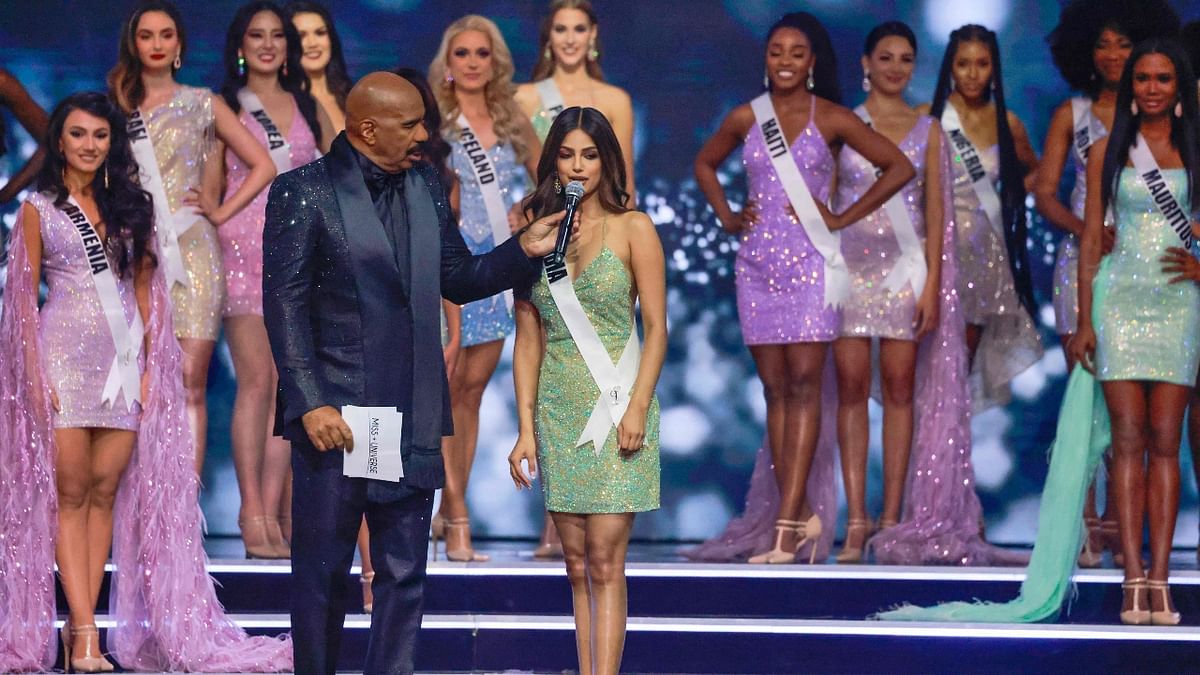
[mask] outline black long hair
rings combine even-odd
[[[289,3],[285,8],[288,15],[289,23],[296,14],[305,13],[311,13],[319,15],[322,19],[327,29],[330,43],[330,59],[325,71],[328,89],[334,96],[340,109],[345,110],[346,104],[346,99],[353,84],[353,80],[348,73],[343,51],[342,44],[330,11],[321,3],[304,0]]]
[[[555,188],[559,150],[567,135],[578,128],[591,137],[598,152],[602,168],[599,186],[595,195],[605,210],[614,213],[623,213],[632,209],[628,204],[630,197],[624,189],[626,182],[625,162],[619,143],[607,118],[595,108],[574,106],[562,111],[555,120],[547,135],[537,167],[536,187],[522,202],[523,211],[531,220],[560,211],[565,207],[565,195]]]
[[[982,25],[969,24],[952,31],[942,60],[930,112],[933,117],[941,118],[952,90],[951,81],[953,63],[960,45],[969,42],[983,43],[989,51],[993,67],[990,85],[984,92],[984,100],[992,100],[995,106],[1000,166],[1000,197],[1006,248],[1017,294],[1022,304],[1033,318],[1037,315],[1027,251],[1027,228],[1025,202],[1027,194],[1024,185],[1025,171],[1018,159],[1014,140],[1009,123],[1003,83],[1000,55],[996,34]]]
[[[46,156],[37,178],[37,190],[52,196],[55,204],[61,208],[67,203],[69,192],[63,177],[68,164],[59,143],[70,112],[78,110],[106,121],[110,128],[110,147],[103,166],[92,179],[93,194],[105,227],[105,249],[115,258],[120,276],[127,276],[147,262],[152,266],[157,262],[151,247],[153,232],[153,205],[150,195],[140,187],[138,175],[139,168],[132,154],[126,129],[126,116],[105,93],[88,91],[72,94],[57,105],[50,115],[46,135],[43,140]]]
[[[1139,59],[1150,54],[1160,54],[1170,59],[1175,68],[1178,99],[1182,106],[1182,116],[1177,118],[1171,113],[1171,144],[1179,152],[1188,176],[1191,211],[1200,210],[1200,194],[1196,189],[1196,178],[1200,173],[1200,131],[1200,107],[1197,102],[1197,84],[1186,50],[1177,41],[1167,38],[1151,38],[1136,45],[1126,63],[1118,89],[1115,116],[1104,159],[1102,186],[1102,203],[1106,208],[1112,201],[1116,193],[1116,182],[1129,157],[1129,149],[1135,141],[1140,128],[1140,115],[1133,115],[1130,108],[1133,101],[1132,81],[1134,67]]]
[[[910,26],[903,22],[894,20],[882,23],[874,27],[868,34],[864,42],[863,55],[870,57],[878,43],[885,38],[895,36],[901,37],[910,43],[915,58],[918,49],[916,36]]]
[[[1174,37],[1180,32],[1180,20],[1175,11],[1166,0],[1072,0],[1062,7],[1058,24],[1047,37],[1054,64],[1072,90],[1079,91],[1095,100],[1105,83],[1096,74],[1093,54],[1097,41],[1104,30],[1110,29],[1126,37],[1135,44],[1151,37]]]
[[[777,31],[786,28],[796,29],[805,34],[809,41],[817,62],[812,72],[814,83],[812,94],[841,105],[842,100],[837,71],[837,58],[828,32],[819,19],[807,12],[792,12],[786,14],[769,29],[765,43],[769,44],[771,39]],[[770,90],[769,82],[766,89]]]
[[[237,11],[228,29],[223,57],[225,77],[220,89],[221,95],[235,113],[240,111],[241,105],[237,95],[239,90],[246,85],[247,75],[238,73],[238,52],[242,45],[244,36],[253,17],[262,11],[271,12],[279,18],[285,35],[286,48],[284,65],[277,73],[280,86],[294,97],[298,108],[313,135],[318,147],[321,143],[321,127],[318,120],[316,104],[310,93],[310,80],[300,64],[302,50],[298,33],[290,19],[279,5],[269,0],[254,0],[242,5]]]
[[[436,169],[441,183],[448,195],[455,175],[449,168],[447,161],[453,149],[440,133],[441,117],[436,98],[425,76],[420,70],[401,66],[392,71],[412,84],[419,90],[425,109],[424,124],[429,138],[420,145],[424,159]]]

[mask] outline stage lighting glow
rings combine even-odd
[[[982,25],[994,31],[1000,31],[1006,27],[1011,10],[1011,3],[1007,0],[973,0],[967,3],[960,0],[926,0],[923,13],[928,30],[941,45],[947,44],[950,32],[963,25],[973,23]]]

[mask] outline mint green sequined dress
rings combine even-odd
[[[1170,274],[1162,272],[1160,259],[1168,247],[1182,247],[1180,239],[1155,206],[1150,191],[1134,169],[1124,168],[1120,174],[1114,206],[1117,231],[1116,244],[1105,270],[1098,275],[1097,286],[1103,285],[1106,298],[1104,312],[1096,317],[1095,326],[1097,337],[1097,377],[1100,381],[1129,380],[1161,381],[1190,386],[1195,383],[1200,357],[1200,286],[1192,282],[1169,284]],[[1187,173],[1182,168],[1161,171],[1170,190],[1184,206],[1189,204]]]
[[[619,452],[615,427],[610,430],[603,449],[597,454],[591,441],[576,447],[600,393],[556,306],[544,274],[532,288],[531,301],[538,310],[547,338],[539,378],[535,418],[538,464],[547,511],[584,514],[641,512],[658,509],[660,492],[659,433],[659,403],[654,397],[647,414],[643,449],[626,458]],[[615,364],[634,328],[630,272],[607,244],[573,283],[578,299]]]

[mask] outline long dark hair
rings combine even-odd
[[[769,44],[771,39],[777,31],[786,28],[796,29],[805,34],[811,45],[812,51],[816,58],[816,63],[812,73],[814,82],[812,94],[833,102],[840,104],[842,99],[837,70],[837,60],[828,31],[815,16],[807,12],[793,12],[786,14],[769,29],[765,43]],[[766,89],[770,90],[769,82]]]
[[[261,12],[271,12],[277,16],[283,28],[286,44],[285,63],[276,73],[281,87],[293,96],[298,108],[309,127],[319,147],[321,142],[321,128],[318,120],[315,101],[309,92],[310,82],[300,63],[302,51],[298,34],[293,24],[279,5],[269,0],[254,0],[243,5],[237,10],[228,30],[223,55],[225,78],[220,90],[221,95],[235,113],[240,111],[241,105],[237,95],[239,90],[246,85],[247,75],[238,73],[238,53],[241,48],[246,31],[254,16]]]
[[[63,177],[68,164],[59,143],[70,112],[78,110],[106,121],[110,128],[110,146],[103,168],[97,171],[92,181],[93,194],[105,227],[105,249],[116,258],[118,272],[124,277],[148,261],[152,267],[156,262],[151,246],[153,227],[153,205],[150,195],[140,188],[138,174],[139,168],[133,157],[127,133],[125,116],[106,94],[99,92],[79,92],[68,97],[58,104],[50,115],[46,136],[43,140],[46,156],[37,179],[37,189],[52,196],[55,204],[61,208],[67,203],[69,192]]]
[[[440,133],[441,117],[436,98],[427,80],[421,71],[413,68],[400,66],[393,71],[414,85],[420,93],[425,109],[423,122],[429,138],[420,145],[424,159],[436,169],[443,187],[448,193],[454,179],[453,172],[449,169],[447,160],[452,151],[451,146]]]
[[[1024,185],[1024,170],[1017,157],[1015,143],[1009,123],[1003,83],[999,48],[995,33],[981,25],[969,24],[952,31],[942,60],[930,112],[932,117],[941,118],[952,90],[951,80],[953,63],[960,45],[969,42],[983,43],[989,51],[993,67],[990,87],[984,89],[984,99],[994,101],[1000,163],[1000,197],[1006,250],[1018,297],[1031,316],[1037,316],[1027,252],[1027,226],[1025,208],[1026,191]]]
[[[1104,30],[1111,29],[1126,37],[1134,44],[1151,37],[1173,37],[1180,32],[1180,19],[1167,0],[1139,0],[1133,3],[1126,0],[1072,0],[1062,7],[1058,24],[1047,37],[1053,61],[1064,79],[1072,90],[1081,92],[1095,100],[1105,83],[1097,76],[1093,55],[1097,41]]]
[[[523,211],[534,219],[560,211],[565,207],[565,197],[555,186],[559,150],[567,135],[575,129],[580,129],[592,139],[598,152],[602,168],[600,182],[595,196],[606,211],[613,213],[623,213],[632,209],[628,205],[629,196],[624,189],[626,182],[625,163],[619,143],[609,122],[603,114],[594,108],[577,106],[568,108],[558,115],[548,132],[537,167],[537,186],[522,202]]]
[[[913,50],[914,58],[918,53],[917,39],[911,27],[900,21],[887,21],[876,26],[869,32],[864,42],[863,55],[870,57],[875,48],[882,39],[893,36],[901,37],[908,41]]]
[[[348,94],[353,84],[353,80],[348,73],[341,42],[331,14],[325,6],[319,3],[305,0],[290,3],[285,7],[289,21],[297,14],[304,13],[311,13],[319,15],[322,19],[327,29],[330,43],[330,60],[325,69],[325,73],[328,89],[334,96],[340,109],[344,111]]]
[[[1167,38],[1151,38],[1136,45],[1126,63],[1118,89],[1115,116],[1104,159],[1102,186],[1102,203],[1106,208],[1116,195],[1116,184],[1121,170],[1128,161],[1130,148],[1135,141],[1140,128],[1140,115],[1133,115],[1130,108],[1133,101],[1132,81],[1134,67],[1139,59],[1150,54],[1160,54],[1170,59],[1174,66],[1176,75],[1177,93],[1183,114],[1179,119],[1170,114],[1171,128],[1170,138],[1173,146],[1179,152],[1188,176],[1191,211],[1200,210],[1200,194],[1196,189],[1196,178],[1200,169],[1200,150],[1197,145],[1200,140],[1200,107],[1197,102],[1197,83],[1186,51],[1177,41]]]
[[[537,59],[530,80],[535,82],[551,76],[554,72],[555,64],[553,54],[547,55],[555,15],[562,9],[576,9],[586,14],[591,26],[598,26],[598,20],[592,2],[588,0],[552,0],[548,12],[543,18],[539,32]],[[604,81],[604,76],[598,58],[593,60],[588,53],[585,62],[586,73],[595,80]],[[598,54],[601,50],[599,36],[588,48],[589,52],[594,48]]]
[[[175,5],[167,0],[143,0],[135,8],[123,26],[119,44],[117,62],[107,75],[107,82],[111,95],[125,113],[130,113],[143,103],[146,92],[141,76],[143,67],[137,50],[136,39],[137,28],[141,17],[148,12],[162,12],[168,15],[175,25],[176,34],[179,42],[181,61],[186,55],[187,42],[181,14]],[[176,70],[172,62],[172,74]]]

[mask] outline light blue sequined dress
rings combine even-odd
[[[452,147],[449,163],[456,175],[460,185],[460,230],[471,253],[477,255],[486,253],[496,246],[481,190],[464,145],[456,137],[448,139]],[[514,331],[514,320],[503,293],[464,306],[462,316],[461,345],[465,347],[503,339]],[[487,151],[497,175],[505,207],[510,209],[525,196],[529,182],[525,168],[518,158],[510,143],[497,143]]]
[[[1157,209],[1146,185],[1134,169],[1124,168],[1120,175],[1114,205],[1117,233],[1115,247],[1096,281],[1098,295],[1103,293],[1106,300],[1102,314],[1096,317],[1097,350],[1097,378],[1102,381],[1125,380],[1146,380],[1167,382],[1190,386],[1195,382],[1200,358],[1200,286],[1192,282],[1169,284],[1170,275],[1163,272],[1160,259],[1168,247],[1183,245],[1176,233]],[[1181,204],[1189,204],[1187,173],[1182,169],[1166,169],[1162,173],[1171,192]]]

